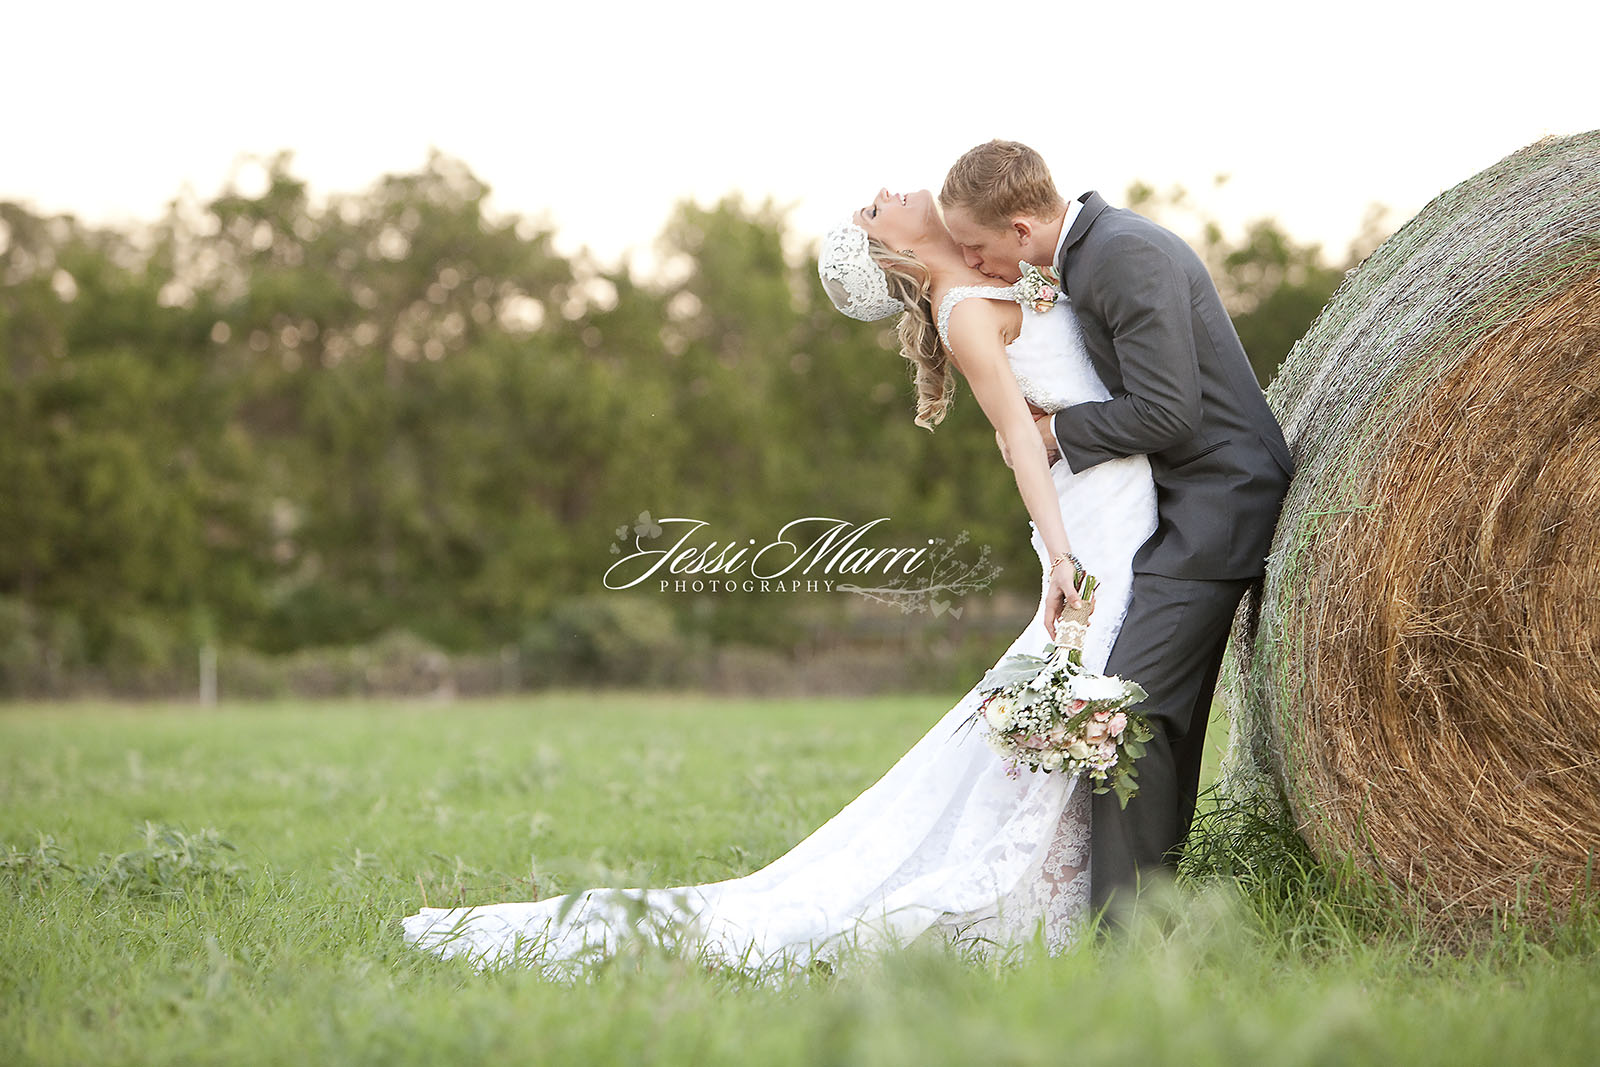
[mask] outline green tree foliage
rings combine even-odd
[[[1004,566],[998,587],[1037,592],[1025,511],[981,412],[964,389],[934,435],[914,426],[911,376],[890,328],[839,317],[817,287],[814,258],[786,249],[786,213],[770,203],[681,204],[658,239],[658,278],[558,254],[549,227],[485,209],[490,189],[458,161],[436,154],[416,173],[387,175],[363,192],[314,202],[283,153],[265,163],[264,191],[176,201],[156,225],[125,233],[0,202],[0,690],[72,670],[166,663],[208,640],[274,653],[364,641],[399,627],[457,651],[548,638],[560,619],[599,594],[618,526],[643,512],[708,520],[717,540],[771,540],[784,522],[814,514],[861,522],[888,516],[879,544],[913,545],[966,530]],[[1330,293],[1341,272],[1264,220],[1232,246],[1212,226],[1203,247],[1259,369],[1274,366]],[[792,641],[845,598],[681,597],[650,591],[687,628],[713,639]]]

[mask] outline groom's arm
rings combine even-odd
[[[1060,410],[1051,421],[1051,429],[1070,468],[1076,472],[1113,458],[1168,449],[1194,436],[1202,420],[1198,362],[1194,338],[1190,288],[1184,268],[1163,248],[1138,234],[1122,233],[1109,239],[1082,306],[1101,315],[1110,333],[1125,392],[1108,401],[1079,404]]]

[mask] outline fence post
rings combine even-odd
[[[208,642],[199,647],[199,704],[204,707],[215,707],[217,700],[217,654],[215,646]]]

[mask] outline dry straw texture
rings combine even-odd
[[[1482,916],[1521,900],[1539,915],[1587,885],[1600,833],[1600,335],[1600,131],[1533,144],[1438,197],[1353,272],[1286,361],[1269,392],[1298,464],[1262,587],[1240,613],[1230,663],[1235,741],[1224,788],[1282,796],[1312,847],[1326,858],[1349,857],[1394,884],[1419,889],[1436,915]]]

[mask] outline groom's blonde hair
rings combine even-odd
[[[939,195],[941,208],[959,207],[968,212],[978,224],[991,229],[1004,229],[1018,216],[1050,220],[1064,212],[1066,206],[1042,157],[1028,146],[1012,141],[992,140],[969,150],[950,168]]]

